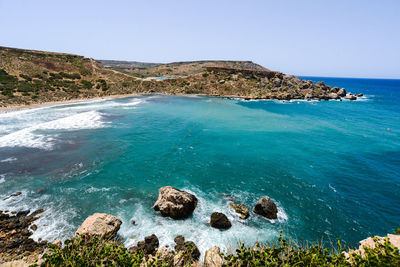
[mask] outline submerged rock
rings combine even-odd
[[[217,212],[215,212],[211,214],[210,219],[210,225],[215,228],[222,229],[229,229],[232,225],[230,221],[225,214]]]
[[[103,237],[115,237],[122,223],[120,219],[114,216],[108,214],[102,213],[95,213],[87,218],[78,229],[75,234],[75,236],[79,234],[80,235],[95,235]]]
[[[249,216],[249,210],[246,205],[242,204],[233,203],[229,203],[229,206],[238,214],[241,219],[247,219]]]
[[[198,201],[196,197],[192,194],[177,189],[171,186],[167,186],[159,189],[159,195],[157,200],[153,207],[155,211],[160,211],[162,216],[169,217],[176,219],[182,219],[186,218],[192,214],[197,205]]]
[[[265,196],[261,198],[256,204],[253,211],[257,214],[258,214],[265,217],[269,219],[277,219],[277,212],[278,212],[276,204],[267,196]]]
[[[357,97],[351,94],[349,94],[345,96],[345,99],[350,100],[356,100],[357,98]]]
[[[205,252],[204,262],[204,266],[207,267],[218,267],[223,265],[224,263],[224,261],[221,255],[220,254],[220,248],[218,247],[214,247],[209,249]]]

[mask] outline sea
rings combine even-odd
[[[72,237],[79,225],[91,214],[99,212],[115,215],[124,221],[118,234],[128,248],[149,235],[156,234],[162,245],[174,246],[174,237],[180,235],[196,243],[203,255],[205,250],[217,245],[223,250],[233,250],[240,241],[249,246],[257,242],[269,244],[277,240],[282,229],[283,235],[299,243],[312,242],[336,243],[339,238],[345,246],[356,247],[360,240],[372,235],[384,235],[400,227],[400,80],[309,77],[301,78],[315,81],[325,81],[327,85],[342,87],[351,92],[365,94],[356,101],[307,101],[245,100],[198,96],[145,95],[123,98],[108,98],[0,111],[0,210],[14,211],[44,209],[42,217],[36,221],[38,228],[32,236],[35,240],[65,240]],[[158,196],[158,188],[168,185],[196,194],[199,202],[192,216],[184,220],[174,220],[162,216],[152,208]],[[263,196],[270,196],[278,206],[278,218],[270,221],[251,212],[255,204]],[[209,219],[212,212],[224,212],[232,222],[232,227],[226,231],[210,228]],[[240,220],[229,207],[230,202],[246,204],[251,210],[250,219]],[[17,191],[20,195],[4,199]]]

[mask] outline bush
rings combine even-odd
[[[122,243],[114,240],[95,237],[80,236],[78,237],[64,242],[65,246],[61,249],[54,245],[49,245],[49,253],[43,255],[44,262],[40,266],[139,266],[143,258],[143,254],[140,252],[136,254],[130,254]]]
[[[208,77],[210,75],[207,73],[203,73],[202,76],[204,77]]]
[[[93,86],[93,84],[89,81],[85,80],[81,80],[81,82],[83,86],[83,88],[87,89],[91,89]]]
[[[19,76],[24,79],[28,81],[32,81],[32,78],[27,75],[23,74],[20,74]]]

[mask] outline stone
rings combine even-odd
[[[275,78],[273,81],[274,87],[279,87],[281,84],[281,80],[279,78]]]
[[[351,94],[349,94],[345,96],[345,99],[350,100],[357,100],[357,97]]]
[[[6,200],[10,198],[18,196],[22,194],[22,192],[18,192],[14,193],[7,197],[2,200]]]
[[[337,93],[332,93],[334,92],[330,93],[329,93],[328,97],[330,98],[328,99],[340,99],[340,98]]]
[[[230,221],[225,214],[217,212],[215,212],[211,214],[210,219],[210,223],[211,227],[212,227],[220,229],[229,229],[232,225]]]
[[[159,241],[156,235],[154,234],[150,235],[152,236],[146,236],[144,239],[144,241],[140,241],[138,242],[136,247],[132,247],[130,248],[130,252],[143,251],[145,255],[152,254],[154,254],[159,245]]]
[[[233,203],[229,203],[229,206],[238,214],[241,219],[247,219],[249,216],[249,210],[246,205],[242,204]]]
[[[174,259],[174,252],[171,250],[166,246],[162,246],[156,250],[156,256],[158,259],[162,259],[163,261],[168,263],[172,266]]]
[[[339,90],[339,88],[337,87],[333,87],[330,91],[333,93],[337,93]]]
[[[358,97],[362,97],[363,95],[363,93],[360,93],[355,95]]]
[[[115,237],[122,223],[120,219],[114,216],[108,214],[102,213],[95,213],[87,218],[78,229],[75,234],[75,236],[80,235],[94,235],[104,237]]]
[[[269,219],[277,219],[277,212],[278,212],[276,204],[267,196],[264,196],[257,202],[254,208],[254,213],[258,214],[265,217]]]
[[[337,92],[338,96],[343,97],[345,97],[347,93],[345,89],[343,88],[342,88]]]
[[[179,235],[180,236],[175,237],[174,241],[176,244],[174,248],[175,248],[175,251],[179,252],[183,252],[184,255],[190,255],[190,256],[193,260],[198,261],[200,257],[200,252],[198,248],[193,241],[185,241],[185,239],[183,236]],[[174,261],[175,263],[175,258]]]
[[[179,190],[171,186],[167,186],[159,189],[159,195],[157,200],[153,207],[155,211],[160,211],[162,216],[166,217],[170,217],[174,219],[182,219],[186,218],[192,214],[197,205],[198,201],[196,197],[192,194]]]
[[[36,231],[38,227],[36,226],[38,225],[35,224],[31,225],[31,229],[34,231]]]
[[[223,265],[224,263],[224,261],[221,255],[220,254],[220,248],[215,246],[215,247],[208,249],[205,253],[204,262],[204,266],[207,267],[219,267]]]

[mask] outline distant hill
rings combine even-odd
[[[150,77],[183,77],[201,73],[205,71],[207,67],[213,67],[234,68],[238,69],[269,70],[259,65],[249,61],[228,61],[218,60],[198,61],[174,62],[165,64],[157,63],[148,63],[131,61],[96,60],[104,67],[120,71],[134,76],[143,78]]]
[[[164,64],[129,61],[96,60],[78,55],[0,47],[0,107],[6,107],[67,100],[129,94],[192,94],[267,99],[337,99],[346,95],[346,92],[335,87],[327,86],[322,82],[315,84],[311,81],[305,81],[297,77],[268,69],[250,61],[201,61],[179,62]]]

